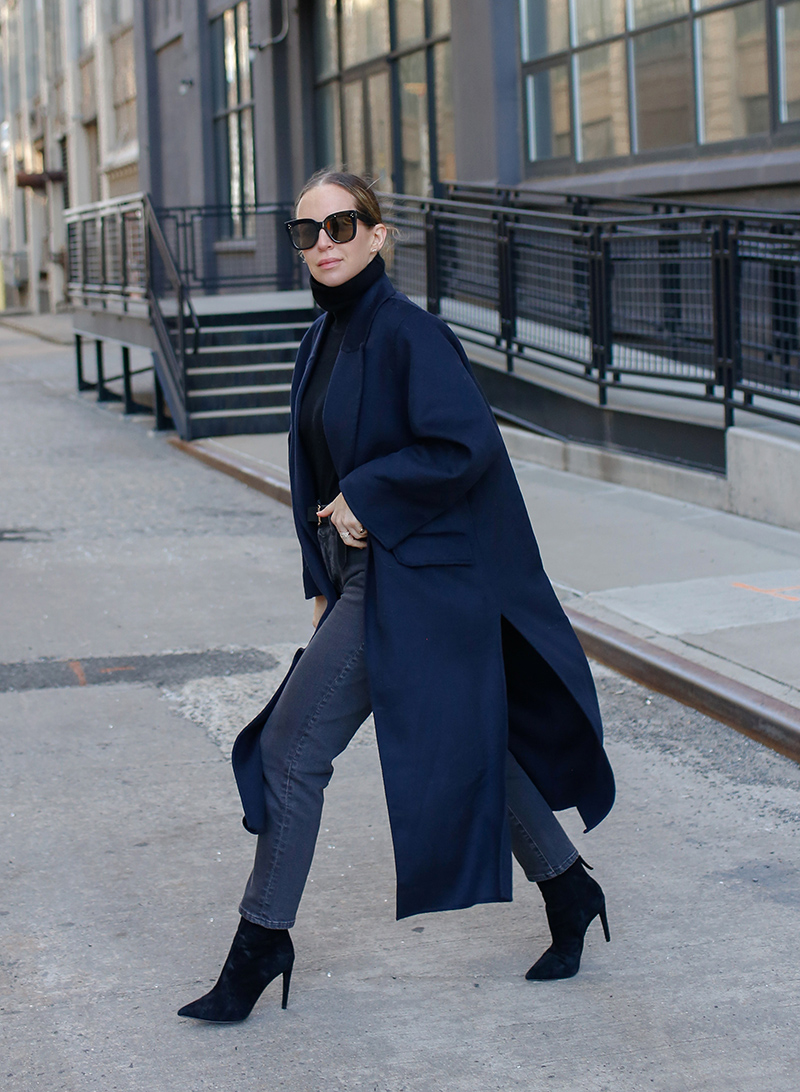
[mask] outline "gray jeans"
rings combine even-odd
[[[269,928],[292,928],[310,867],[320,824],[325,789],[333,772],[332,761],[343,751],[371,711],[364,651],[364,598],[368,549],[347,548],[332,525],[325,521],[319,529],[319,542],[329,575],[340,595],[324,624],[313,635],[262,732],[261,744],[268,829],[258,836],[254,865],[239,909],[243,918]],[[537,789],[510,753],[507,760],[507,801],[513,852],[530,881],[543,881],[563,872],[577,859],[578,853]]]

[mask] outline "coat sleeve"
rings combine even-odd
[[[503,449],[503,442],[485,397],[472,374],[455,337],[438,319],[423,323],[407,318],[396,330],[394,349],[398,377],[407,376],[407,402],[408,424],[412,442],[398,450],[360,465],[340,481],[340,488],[350,508],[384,547],[390,549],[458,502],[478,480]]]

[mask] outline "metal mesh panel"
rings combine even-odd
[[[146,291],[146,251],[144,237],[144,219],[140,209],[135,209],[124,212],[122,220],[125,243],[126,280],[129,287],[133,290],[139,289],[138,295],[144,295]]]
[[[102,263],[100,245],[99,219],[93,218],[83,221],[84,271],[86,284],[98,286],[102,283]]]
[[[713,327],[713,292],[710,236],[702,231],[672,231],[655,234],[614,234],[610,240],[610,262],[614,272],[611,281],[611,333],[614,371],[621,373],[713,382],[715,375]]]
[[[79,284],[83,281],[81,236],[81,225],[78,221],[67,224],[68,281],[72,284]]]
[[[745,232],[738,240],[739,297],[741,302],[739,331],[741,351],[740,372],[737,385],[744,391],[776,393],[800,401],[800,236],[784,233],[782,229],[771,236],[759,233],[750,238]]]
[[[513,302],[516,319],[515,338],[520,344],[586,363],[591,360],[588,236],[582,232],[559,231],[534,224],[515,225],[510,230],[513,295]]]
[[[499,279],[496,226],[491,220],[437,213],[434,220],[435,228],[439,304],[442,317],[460,326],[496,336],[500,333],[499,298]]]
[[[102,218],[102,233],[104,284],[108,286],[121,286],[123,281],[121,238],[122,234],[119,214],[113,213]]]
[[[387,270],[397,288],[423,307],[427,306],[428,287],[427,282],[425,237],[425,218],[421,208],[410,207],[404,202],[380,195],[386,220],[397,232],[396,238],[384,252],[387,263]]]

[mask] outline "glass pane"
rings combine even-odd
[[[345,163],[346,169],[352,172],[362,174],[366,171],[366,157],[365,150],[363,96],[362,81],[345,84],[343,91],[344,99],[345,144]]]
[[[624,0],[577,0],[575,7],[575,32],[577,43],[581,44],[598,41],[624,31],[625,27],[625,9]]]
[[[453,96],[452,90],[451,47],[448,41],[433,47],[435,94],[436,138],[436,153],[438,181],[456,180]]]
[[[571,131],[568,69],[566,65],[558,65],[526,77],[526,91],[528,126],[528,154],[531,161],[571,155]]]
[[[332,83],[317,89],[315,101],[317,162],[320,167],[338,165],[341,161],[341,126],[339,104],[339,83]]]
[[[451,28],[451,23],[450,0],[432,0],[430,5],[431,15],[431,26],[430,31],[431,35],[436,35],[449,32]]]
[[[628,154],[630,149],[628,121],[627,86],[624,42],[618,41],[586,50],[578,55],[580,125],[580,159],[587,160]]]
[[[229,9],[223,14],[224,32],[224,66],[226,86],[226,102],[229,107],[237,105],[238,99],[237,76],[237,61],[235,15],[234,9]]]
[[[671,18],[689,11],[689,0],[632,0],[633,27],[640,27]]]
[[[315,74],[318,79],[333,74],[338,70],[337,45],[336,0],[316,0],[313,12],[313,27],[315,58]]]
[[[389,33],[388,0],[341,0],[342,43],[345,67],[347,67],[389,52]]]
[[[780,122],[800,121],[800,0],[793,0],[778,9],[779,110]]]
[[[230,182],[230,201],[232,206],[239,206],[242,202],[242,188],[240,150],[239,128],[238,121],[239,117],[237,111],[228,115],[229,176]]]
[[[521,40],[523,61],[535,60],[550,53],[558,52],[567,48],[569,43],[568,10],[567,0],[520,0]]]
[[[242,0],[237,6],[238,67],[239,75],[239,102],[249,101],[252,97],[250,74],[249,40],[247,0]]]
[[[682,22],[642,34],[634,39],[634,75],[638,145],[640,151],[686,144],[694,141],[694,97],[690,27],[688,22]]]
[[[229,205],[231,201],[230,192],[229,159],[228,132],[228,120],[226,116],[214,121],[214,147],[216,182],[217,184],[216,203],[220,205]]]
[[[701,48],[703,141],[708,142],[734,139],[769,130],[769,115],[766,22],[765,6],[761,0],[738,8],[725,10],[705,17],[699,21]]]
[[[211,67],[212,96],[214,112],[218,112],[226,108],[226,84],[225,61],[224,32],[224,22],[221,17],[212,21],[210,25]]]
[[[425,37],[424,14],[424,0],[396,0],[397,45],[401,45],[421,40]]]
[[[253,123],[252,108],[248,108],[241,111],[242,182],[242,197],[245,205],[253,206],[256,202]]]
[[[428,105],[425,60],[425,52],[419,52],[400,59],[399,68],[401,95],[401,110],[402,186],[403,192],[424,195],[430,193]]]
[[[392,190],[390,86],[388,71],[373,74],[367,82],[371,147],[371,161],[369,166],[372,176],[380,178],[377,184],[378,190],[388,191]]]

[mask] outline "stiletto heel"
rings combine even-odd
[[[607,943],[610,937],[604,894],[600,886],[584,869],[585,862],[580,857],[566,871],[550,880],[538,882],[545,901],[546,913],[552,936],[552,944],[528,971],[525,977],[529,980],[552,980],[573,977],[579,970],[585,935],[591,922],[599,916]]]
[[[279,975],[283,974],[282,1010],[287,1008],[289,988],[294,959],[294,949],[287,929],[269,929],[252,923],[242,918],[218,980],[211,991],[177,1011],[179,1016],[215,1022],[238,1022],[247,1018],[265,988]]]

